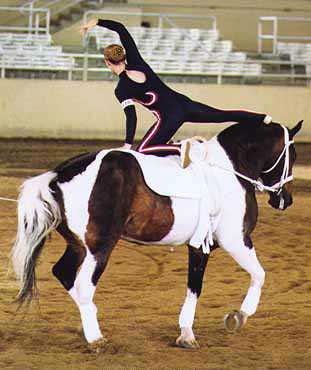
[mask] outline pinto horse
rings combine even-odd
[[[37,292],[35,273],[36,263],[48,235],[54,229],[66,239],[67,247],[62,257],[53,267],[52,272],[68,292],[79,308],[85,338],[90,345],[103,346],[104,340],[97,319],[97,309],[93,301],[96,286],[106,266],[113,249],[120,238],[146,244],[188,244],[189,259],[188,268],[188,289],[179,319],[181,333],[175,342],[178,346],[190,348],[199,347],[192,329],[197,301],[201,293],[203,277],[209,256],[202,247],[196,248],[188,243],[198,219],[198,200],[173,197],[158,194],[147,185],[139,161],[130,151],[113,150],[104,152],[84,154],[62,163],[53,170],[25,181],[20,194],[18,206],[18,229],[16,241],[12,251],[12,260],[15,272],[22,284],[17,299],[19,303],[29,302]],[[256,312],[265,278],[265,273],[257,258],[251,237],[257,221],[258,209],[255,193],[255,187],[270,192],[269,203],[272,207],[284,210],[292,204],[292,168],[296,157],[293,138],[302,126],[302,120],[291,130],[277,123],[253,125],[237,124],[229,127],[206,143],[208,155],[201,165],[212,168],[209,180],[212,184],[209,196],[216,204],[213,216],[218,216],[217,226],[213,233],[214,244],[212,250],[219,246],[229,253],[238,264],[251,275],[250,286],[239,311],[235,311],[226,316],[225,323],[228,329],[238,329],[244,325],[247,318]],[[171,159],[161,158],[162,164]]]

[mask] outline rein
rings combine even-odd
[[[9,198],[1,197],[0,196],[0,200],[12,202],[18,202],[18,200]]]
[[[288,176],[289,170],[289,149],[290,145],[294,143],[294,141],[289,139],[289,135],[288,131],[285,126],[281,125],[284,131],[284,148],[276,161],[268,170],[262,171],[262,173],[268,173],[274,170],[279,163],[283,156],[285,155],[285,159],[284,164],[282,175],[280,181],[271,186],[264,185],[260,180],[256,180],[249,177],[233,169],[233,170],[222,166],[212,162],[207,163],[211,166],[217,167],[228,172],[234,173],[237,176],[251,183],[258,190],[262,192],[265,191],[276,193],[279,195],[284,184],[293,180],[293,175]]]

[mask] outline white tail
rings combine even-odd
[[[27,299],[31,300],[35,289],[35,269],[36,261],[44,245],[45,239],[52,230],[56,228],[61,221],[61,214],[58,204],[54,198],[48,184],[58,176],[55,172],[50,171],[38,176],[26,180],[22,185],[18,203],[18,230],[15,244],[12,250],[12,261],[15,273],[21,284],[20,292],[17,299],[21,304]]]

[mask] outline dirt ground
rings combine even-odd
[[[299,145],[294,198],[294,205],[284,213],[273,210],[267,203],[267,195],[259,195],[260,217],[253,239],[258,256],[266,272],[266,280],[259,309],[239,334],[227,334],[223,327],[223,315],[233,309],[238,309],[248,288],[249,278],[224,251],[218,250],[211,256],[204,280],[205,286],[198,304],[194,330],[201,347],[197,350],[185,350],[174,347],[174,342],[178,334],[178,314],[186,292],[187,270],[187,249],[183,246],[170,253],[170,247],[142,246],[120,241],[114,251],[107,269],[101,279],[95,296],[101,328],[109,340],[104,353],[92,354],[81,335],[79,314],[70,297],[52,275],[51,268],[63,253],[65,244],[55,232],[46,244],[37,273],[40,292],[40,303],[34,302],[27,314],[23,312],[16,313],[16,307],[12,302],[17,292],[17,286],[12,274],[8,274],[8,256],[16,230],[16,203],[0,202],[0,369],[157,369],[296,369],[311,369],[311,266],[310,262],[311,156],[311,145]],[[0,197],[17,198],[17,188],[26,177],[42,172],[66,158],[85,151],[93,151],[116,143],[61,141],[7,140],[0,142]]]

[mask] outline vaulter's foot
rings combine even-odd
[[[263,121],[265,124],[268,124],[272,122],[272,117],[270,115],[266,115]]]

